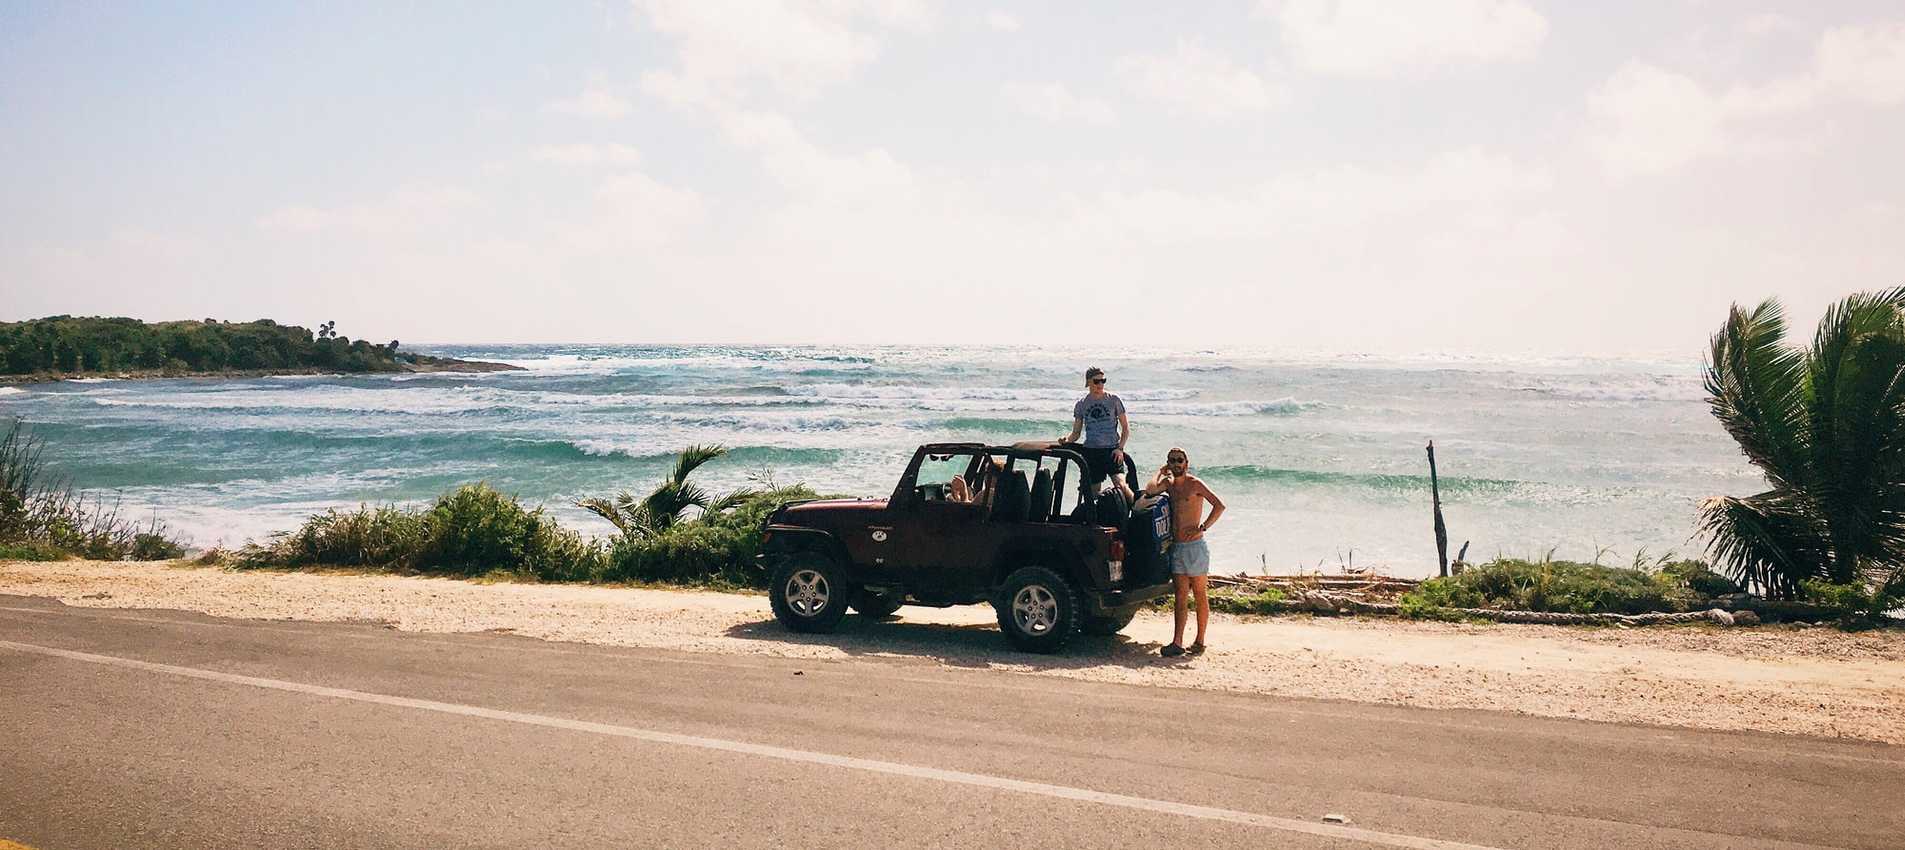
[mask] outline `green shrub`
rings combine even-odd
[[[427,535],[423,516],[416,512],[390,506],[369,507],[361,505],[357,510],[343,513],[333,510],[312,516],[296,531],[279,535],[264,547],[248,547],[239,554],[239,564],[246,566],[299,566],[312,565],[406,567],[415,566]]]
[[[183,545],[156,531],[137,532],[133,537],[132,544],[127,557],[132,560],[143,561],[170,560],[184,557],[186,551]]]
[[[420,569],[476,576],[497,569],[528,572],[543,580],[588,580],[602,573],[602,549],[561,526],[541,508],[527,510],[513,497],[501,493],[482,483],[467,485],[440,498],[423,518],[427,536],[415,563]]]
[[[1905,588],[1895,583],[1877,586],[1861,581],[1835,583],[1822,579],[1810,579],[1801,582],[1801,600],[1824,609],[1846,626],[1865,627],[1881,623],[1886,613],[1900,606],[1905,600]]]
[[[801,487],[777,489],[751,495],[730,510],[677,523],[662,532],[648,536],[624,535],[615,542],[608,557],[609,565],[604,577],[609,580],[726,585],[765,589],[769,577],[756,561],[761,545],[760,527],[767,514],[783,501],[815,497],[811,491]]]
[[[10,543],[0,544],[0,560],[43,561],[53,561],[64,560],[71,557],[70,553],[46,543],[34,541],[21,541]]]
[[[1485,608],[1572,613],[1617,613],[1674,612],[1687,610],[1698,595],[1673,574],[1559,561],[1535,562],[1500,558],[1452,577],[1427,580],[1399,601],[1410,610],[1419,612],[1443,608]]]
[[[1658,572],[1670,580],[1688,588],[1701,599],[1709,599],[1742,592],[1742,588],[1732,580],[1712,570],[1704,561],[1684,560],[1667,563],[1660,566]]]

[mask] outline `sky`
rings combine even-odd
[[[1802,333],[1832,299],[1905,283],[1905,13],[1896,2],[1538,2],[1534,0],[1268,0],[1003,4],[925,0],[637,0],[631,3],[82,3],[0,0],[0,321],[54,314],[336,322],[345,336],[425,342],[1034,343],[1188,349],[1242,347],[1315,351],[1697,355],[1731,304],[1780,297]]]

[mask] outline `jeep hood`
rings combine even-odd
[[[809,501],[787,507],[778,515],[783,519],[796,519],[824,514],[868,512],[884,510],[887,506],[889,500],[883,499],[833,499]]]

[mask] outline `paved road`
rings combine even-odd
[[[1905,750],[1878,745],[1108,685],[894,661],[825,662],[660,652],[548,643],[500,635],[410,635],[370,625],[218,620],[179,612],[73,609],[45,600],[0,596],[0,836],[37,848],[476,847],[1292,847],[1688,848],[1816,846],[1895,849],[1905,845]],[[1324,813],[1347,814],[1349,825],[1323,824]]]

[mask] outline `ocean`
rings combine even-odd
[[[21,415],[48,442],[47,459],[78,486],[119,501],[130,516],[159,516],[198,546],[235,545],[295,526],[309,513],[364,503],[420,503],[464,482],[484,481],[549,509],[573,528],[601,535],[608,525],[571,505],[576,498],[652,488],[686,444],[720,443],[733,451],[696,474],[713,491],[766,479],[840,493],[887,496],[915,445],[951,439],[1005,443],[1063,436],[1087,366],[1102,366],[1130,412],[1133,457],[1147,474],[1177,445],[1229,509],[1210,535],[1214,569],[1226,572],[1374,568],[1414,577],[1435,571],[1426,443],[1435,441],[1451,555],[1467,540],[1471,558],[1547,555],[1628,565],[1639,555],[1698,554],[1692,521],[1699,499],[1761,490],[1761,480],[1706,409],[1697,353],[1652,358],[1394,357],[1240,351],[1160,351],[1122,354],[1045,348],[564,345],[435,345],[416,349],[435,355],[510,362],[526,372],[157,380],[73,380],[0,389],[0,415]]]

